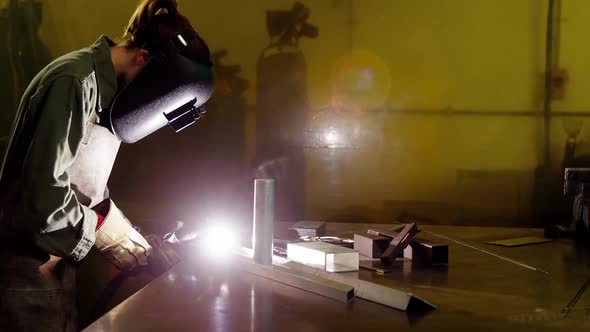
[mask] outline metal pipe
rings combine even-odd
[[[551,84],[553,61],[553,28],[554,14],[555,0],[548,0],[548,7],[546,31],[546,46],[545,69],[544,103],[543,104],[544,130],[543,136],[544,140],[543,148],[544,148],[543,158],[545,168],[549,168],[551,163],[550,148],[550,136],[551,114]]]
[[[385,115],[389,114],[396,115],[419,116],[469,116],[502,117],[542,117],[545,115],[537,110],[516,110],[472,109],[454,109],[450,108],[432,109],[406,109],[382,108],[380,109],[372,110],[371,114]],[[557,111],[550,114],[551,118],[558,117],[590,117],[590,110],[572,110],[570,111]],[[316,117],[322,112],[324,112],[323,108],[314,116]]]
[[[255,179],[254,198],[253,236],[252,237],[253,259],[255,263],[266,265],[272,265],[273,243],[274,204],[274,179]]]

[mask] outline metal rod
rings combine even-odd
[[[254,198],[254,208],[252,246],[254,251],[253,258],[255,263],[266,265],[272,265],[273,245],[274,202],[274,179],[255,179]]]
[[[571,310],[575,305],[586,289],[590,283],[590,277],[581,287],[576,294],[569,303],[565,306],[561,312],[564,316],[564,317],[568,315]]]
[[[482,252],[500,259],[507,261],[525,268],[543,273],[550,274],[550,273],[544,270],[540,269],[534,267],[515,260],[501,255],[469,244],[458,240],[453,239],[449,237],[421,229],[420,231],[431,235],[437,237],[453,242],[478,251]]]

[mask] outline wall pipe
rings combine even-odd
[[[543,165],[545,169],[549,168],[551,163],[550,146],[551,105],[551,84],[553,61],[553,26],[554,18],[555,0],[548,0],[548,7],[546,29],[546,42],[545,71],[544,93],[543,112]]]

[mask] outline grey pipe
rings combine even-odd
[[[253,247],[253,258],[255,263],[267,265],[272,265],[273,241],[274,206],[274,185],[275,181],[272,179],[255,179],[254,198],[254,212],[252,245]]]
[[[543,136],[544,139],[543,144],[543,164],[546,169],[550,167],[551,162],[550,147],[551,106],[551,83],[553,63],[553,26],[555,2],[554,0],[548,0],[548,7],[546,29],[546,41],[545,70],[544,93],[543,113],[544,117],[543,128],[544,129]]]

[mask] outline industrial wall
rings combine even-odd
[[[332,128],[350,143],[342,146],[307,146],[305,150],[306,218],[311,219],[377,222],[408,216],[434,223],[505,225],[539,224],[534,215],[560,197],[560,175],[566,140],[569,134],[577,140],[577,157],[590,153],[589,133],[582,115],[553,117],[551,123],[551,172],[538,170],[543,161],[543,86],[547,0],[493,0],[480,1],[458,0],[316,0],[303,2],[312,10],[309,22],[319,27],[319,36],[314,39],[301,39],[300,45],[306,60],[310,111],[306,118],[311,129]],[[240,76],[250,82],[250,88],[243,93],[248,106],[244,124],[246,158],[252,159],[255,136],[256,87],[256,63],[263,48],[268,44],[264,11],[271,9],[290,9],[294,2],[285,0],[236,1],[185,1],[180,1],[181,9],[191,20],[214,51],[225,49],[229,52],[222,62],[241,65]],[[101,34],[119,37],[136,1],[44,0],[39,35],[53,57],[90,44]],[[570,0],[561,2],[554,55],[557,66],[568,72],[564,98],[552,102],[553,112],[590,112],[590,95],[585,92],[590,83],[590,47],[585,39],[590,27],[590,3],[583,0]],[[368,95],[343,97],[336,92],[354,83],[337,74],[345,63],[353,63],[370,75],[373,89]],[[139,166],[118,164],[116,172],[124,173]],[[336,105],[352,106],[355,112],[338,112]],[[336,124],[346,123],[346,129],[340,131]]]

